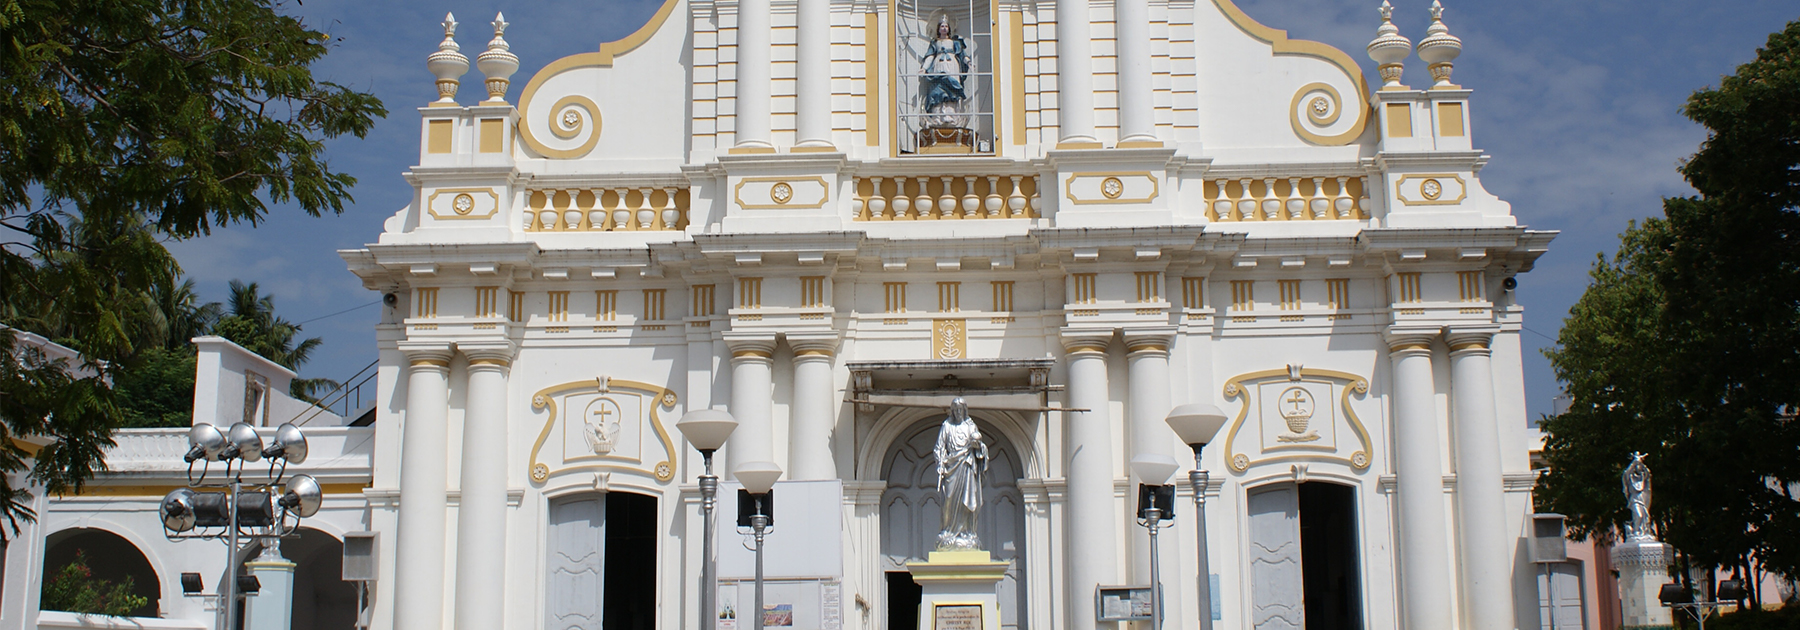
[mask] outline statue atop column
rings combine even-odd
[[[934,451],[938,473],[937,487],[943,508],[942,526],[936,546],[940,550],[978,550],[977,517],[983,502],[983,481],[988,463],[988,451],[978,427],[969,416],[965,401],[959,396],[951,402],[949,413],[941,425]]]
[[[1644,453],[1633,453],[1631,461],[1621,474],[1621,480],[1631,518],[1625,529],[1625,541],[1650,541],[1655,539],[1651,532],[1649,507],[1650,495],[1650,472],[1643,461]]]

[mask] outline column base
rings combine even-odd
[[[1010,566],[1010,562],[993,560],[989,551],[932,551],[925,562],[909,562],[907,567],[922,591],[918,621],[920,630],[1000,630],[997,586]]]
[[[1659,597],[1661,587],[1671,581],[1666,568],[1673,562],[1674,548],[1668,544],[1651,540],[1627,542],[1614,546],[1611,551],[1613,568],[1617,569],[1621,603],[1622,627],[1628,629],[1673,629],[1673,619],[1669,608],[1662,606]]]

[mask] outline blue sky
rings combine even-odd
[[[1800,12],[1793,0],[1654,1],[1453,0],[1446,5],[1445,21],[1466,46],[1456,63],[1455,82],[1475,91],[1471,106],[1473,139],[1492,159],[1480,175],[1487,189],[1510,202],[1522,225],[1563,232],[1532,272],[1521,277],[1517,297],[1526,308],[1526,384],[1531,418],[1549,411],[1558,386],[1539,349],[1552,343],[1562,319],[1584,288],[1594,255],[1615,251],[1618,233],[1633,219],[1660,214],[1660,198],[1692,194],[1674,169],[1704,138],[1703,130],[1680,115],[1679,109],[1692,90],[1716,84]],[[302,372],[305,376],[345,379],[375,358],[374,306],[313,320],[379,299],[348,272],[335,251],[372,242],[384,220],[408,202],[411,190],[399,175],[416,162],[419,128],[415,108],[436,97],[424,60],[441,38],[440,19],[452,10],[462,24],[457,38],[470,58],[486,47],[495,11],[504,11],[510,24],[507,40],[523,62],[508,99],[544,64],[627,35],[647,20],[659,3],[653,0],[490,2],[372,2],[365,0],[313,0],[283,8],[335,37],[334,48],[315,68],[317,77],[377,94],[392,113],[365,139],[338,139],[327,146],[331,165],[358,178],[354,203],[342,216],[308,217],[294,208],[278,208],[261,225],[226,228],[170,247],[207,300],[223,300],[229,279],[257,282],[275,297],[278,312],[325,341]],[[1368,76],[1376,75],[1363,50],[1378,26],[1377,0],[1239,0],[1249,15],[1294,37],[1330,43],[1363,62]],[[1430,0],[1392,0],[1401,33],[1416,42],[1424,36]],[[1430,84],[1423,63],[1409,58],[1406,81],[1415,87]],[[473,102],[480,73],[470,71],[460,100]]]

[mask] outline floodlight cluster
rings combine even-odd
[[[322,486],[310,475],[296,474],[281,483],[287,464],[303,464],[309,452],[304,432],[290,422],[277,427],[273,441],[266,446],[254,427],[240,421],[223,431],[208,423],[195,424],[189,432],[189,449],[183,458],[189,467],[190,487],[176,489],[165,496],[158,508],[166,535],[171,538],[219,538],[246,528],[267,528],[270,535],[286,535],[298,527],[299,520],[314,515],[322,503]],[[266,481],[246,483],[243,477],[246,464],[267,460],[270,468]],[[205,481],[214,463],[224,465],[224,480],[210,484]],[[189,534],[198,527],[201,532]]]

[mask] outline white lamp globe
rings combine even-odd
[[[1141,483],[1158,486],[1166,485],[1172,476],[1180,467],[1174,458],[1165,454],[1139,454],[1130,463],[1131,469]]]
[[[716,451],[724,445],[738,424],[734,417],[722,410],[706,409],[687,412],[676,424],[677,428],[696,449],[705,452]]]
[[[1183,442],[1191,446],[1203,446],[1211,442],[1227,420],[1225,414],[1215,405],[1204,403],[1192,403],[1174,407],[1166,417],[1166,421]]]
[[[735,468],[733,473],[746,491],[752,494],[767,494],[772,488],[774,483],[779,479],[783,472],[776,463],[766,462],[747,462]]]

